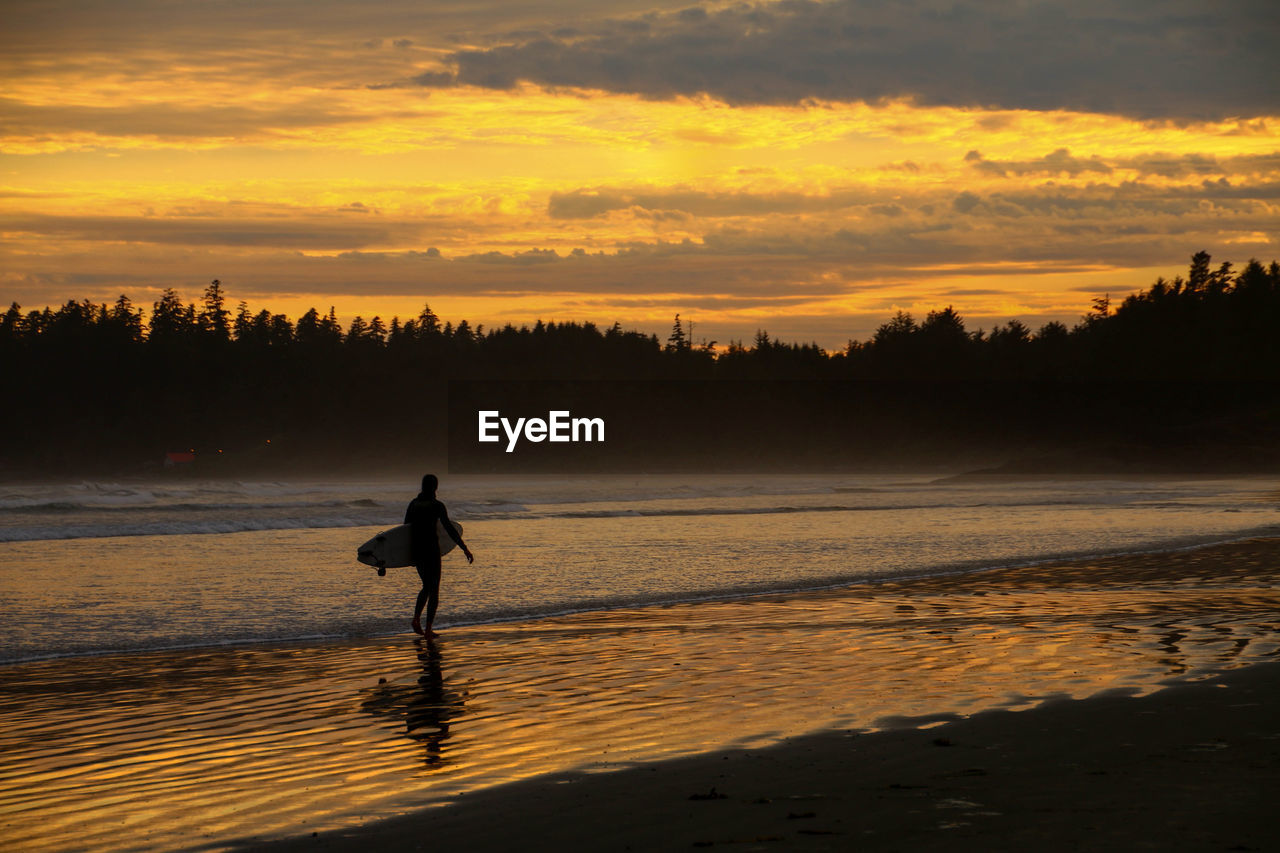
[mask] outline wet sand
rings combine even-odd
[[[434,645],[405,636],[350,642],[241,647],[55,660],[5,667],[0,687],[0,845],[8,849],[89,850],[229,849],[295,836],[310,844],[416,845],[452,833],[469,848],[510,849],[515,830],[572,840],[582,849],[665,849],[777,836],[847,850],[849,836],[873,838],[879,849],[919,849],[964,838],[1067,838],[1066,831],[1126,833],[1157,812],[1191,820],[1193,800],[1232,826],[1266,819],[1248,793],[1276,776],[1277,727],[1251,707],[1276,708],[1274,665],[1280,648],[1280,540],[1255,540],[1206,548],[872,584],[831,591],[623,610],[452,630]],[[1213,849],[1256,843],[1199,828]],[[689,800],[714,788],[728,799]],[[1165,685],[1189,683],[1185,701]]]
[[[830,733],[800,738],[766,749],[725,751],[602,775],[566,774],[477,792],[454,805],[353,830],[257,847],[277,853],[304,850],[330,851],[444,849],[476,851],[539,850],[634,851],[695,849],[880,851],[1275,850],[1280,844],[1280,818],[1273,802],[1280,780],[1280,665],[1273,661],[1137,699],[1114,696],[1059,702],[1023,712],[995,710],[927,730],[898,730],[872,734]]]

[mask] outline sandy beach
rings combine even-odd
[[[812,850],[1275,850],[1280,824],[1271,804],[1280,776],[1280,663],[1272,662],[1139,698],[1108,696],[1054,703],[1027,712],[989,711],[935,728],[860,734],[840,732],[805,737],[760,750],[735,750],[655,764],[607,775],[567,774],[478,792],[447,808],[383,822],[363,829],[264,845],[268,850],[424,850],[454,847],[469,850],[676,850],[714,847],[735,850],[807,849]]]
[[[1253,540],[1204,548],[861,585],[827,591],[626,609],[454,629],[433,645],[405,636],[333,643],[299,643],[67,658],[8,666],[0,690],[0,839],[9,850],[220,850],[277,844],[411,849],[450,842],[472,849],[683,849],[695,845],[774,846],[781,839],[827,849],[1015,848],[1019,846],[1186,849],[1265,849],[1276,823],[1258,793],[1276,786],[1280,727],[1274,719],[1280,645],[1280,540]]]

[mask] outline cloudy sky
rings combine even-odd
[[[835,348],[868,335],[891,313],[955,306],[973,328],[1009,319],[1074,321],[1100,293],[1123,295],[1183,269],[1190,254],[1204,248],[1220,260],[1280,259],[1280,6],[1272,0],[1019,0],[1015,2],[861,0],[707,3],[667,0],[271,0],[175,3],[170,0],[5,0],[0,25],[0,297],[28,308],[125,293],[146,306],[168,285],[194,300],[208,280],[220,278],[233,298],[296,316],[312,305],[350,315],[413,316],[427,300],[442,317],[488,323],[577,318],[665,333],[675,312],[696,322],[696,338],[749,338],[755,329]]]

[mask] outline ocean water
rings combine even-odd
[[[1074,557],[1156,550],[1280,533],[1280,492],[1266,479],[1194,479],[963,482],[899,476],[689,476],[567,477],[446,477],[440,493],[477,557],[472,567],[456,551],[445,558],[439,628],[654,603],[726,599],[747,594],[820,588]],[[322,638],[376,637],[406,631],[419,582],[414,569],[390,569],[384,578],[354,560],[357,546],[380,530],[399,523],[417,483],[405,482],[224,482],[170,481],[0,486],[0,662],[112,652]]]

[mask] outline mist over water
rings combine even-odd
[[[1054,558],[1167,548],[1280,531],[1279,503],[1272,482],[1260,479],[938,482],[929,477],[831,476],[447,477],[440,492],[478,558],[471,568],[458,556],[446,557],[439,627],[635,604],[723,598],[753,592],[804,589],[897,576],[941,573]],[[419,579],[412,569],[391,569],[384,579],[355,561],[355,547],[377,532],[400,522],[415,485],[410,482],[178,482],[11,486],[0,491],[0,594],[6,618],[0,628],[0,661],[46,656],[303,638],[373,636],[406,630]]]

